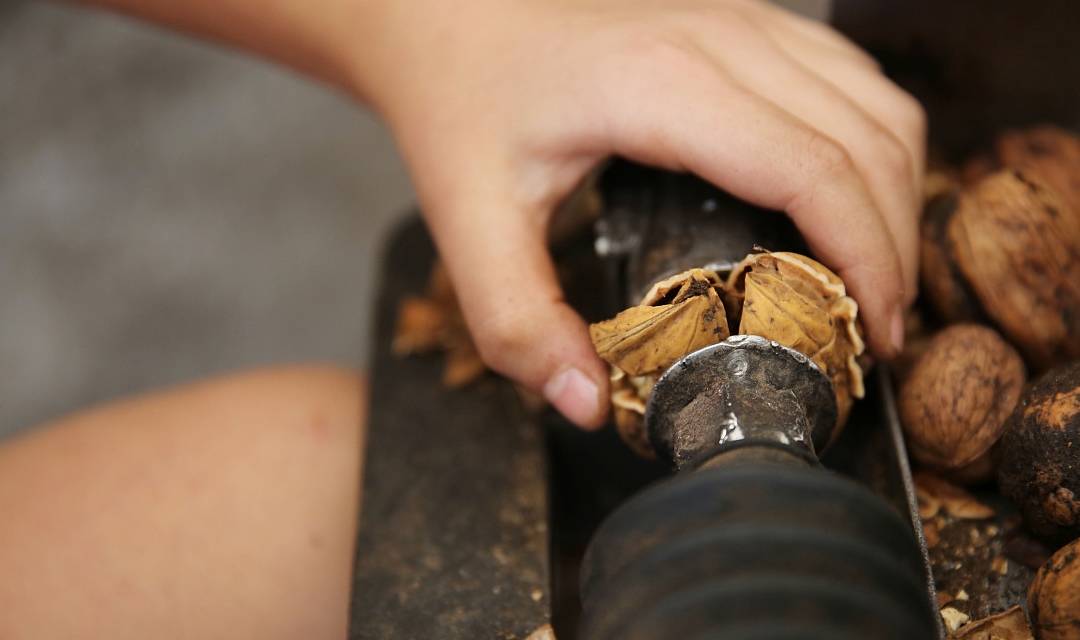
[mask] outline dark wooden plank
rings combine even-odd
[[[423,638],[458,639],[523,638],[550,618],[547,493],[544,444],[538,423],[523,411],[512,386],[491,375],[464,390],[448,391],[440,385],[441,357],[396,358],[389,350],[397,302],[403,294],[422,293],[435,250],[417,219],[401,227],[392,237],[383,265],[371,386],[372,400],[350,638],[384,640]]]

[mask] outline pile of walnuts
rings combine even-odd
[[[1058,127],[1042,126],[999,135],[992,152],[974,157],[960,169],[939,169],[927,182],[933,185],[921,224],[921,299],[909,322],[908,349],[898,362],[899,408],[911,456],[919,465],[956,483],[998,490],[1017,506],[1027,530],[1058,551],[1039,571],[1029,590],[1027,612],[1035,639],[1080,639],[1080,297],[1080,138]]]

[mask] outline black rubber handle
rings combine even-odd
[[[921,577],[921,558],[911,528],[879,498],[857,483],[821,468],[759,463],[748,463],[700,470],[663,481],[628,501],[606,520],[591,542],[582,567],[583,618],[580,637],[587,640],[625,640],[802,638],[912,640],[936,638],[934,618]]]

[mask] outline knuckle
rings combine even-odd
[[[697,64],[698,54],[689,43],[688,38],[683,38],[678,30],[665,29],[638,36],[639,40],[637,44],[636,55],[639,59],[647,60],[646,68],[661,74],[670,74],[672,70],[685,68]]]
[[[843,145],[833,139],[818,131],[810,131],[806,146],[806,152],[809,166],[812,168],[813,178],[818,179],[825,179],[843,177],[854,173],[855,167],[851,154]]]
[[[876,156],[886,172],[894,179],[910,182],[913,178],[913,162],[911,154],[899,139],[887,131],[882,130],[876,142]]]
[[[918,140],[923,139],[927,134],[928,119],[925,109],[919,101],[905,92],[901,92],[898,102],[897,115],[904,130]]]
[[[609,60],[618,67],[617,73],[624,76],[627,68],[635,69],[634,77],[657,78],[677,77],[680,73],[700,68],[705,61],[702,50],[697,46],[694,34],[699,27],[684,13],[674,13],[661,19],[618,30],[615,45],[609,49]]]
[[[530,332],[526,330],[524,322],[506,313],[500,313],[491,316],[485,320],[482,326],[478,327],[475,337],[476,346],[481,359],[493,369],[506,374],[513,364],[518,360],[530,341]]]

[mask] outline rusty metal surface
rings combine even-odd
[[[543,438],[536,421],[523,412],[513,387],[491,375],[468,389],[446,391],[440,383],[441,357],[397,358],[388,351],[398,298],[423,292],[434,251],[418,219],[400,228],[391,240],[383,265],[371,389],[370,426],[354,587],[350,639],[381,640],[428,638],[458,640],[523,638],[550,618],[547,484]]]

